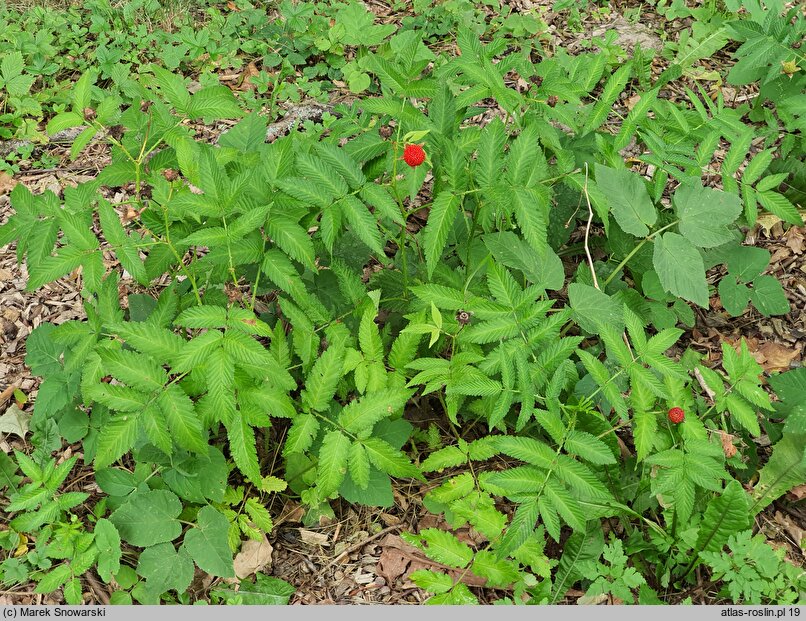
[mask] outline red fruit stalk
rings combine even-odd
[[[413,144],[407,144],[404,149],[403,160],[411,167],[416,167],[422,164],[425,160],[426,155],[421,145]]]
[[[683,422],[685,415],[684,411],[678,407],[672,407],[668,412],[668,418],[671,423],[676,424]]]

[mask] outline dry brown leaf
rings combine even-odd
[[[383,549],[376,568],[376,573],[384,578],[388,584],[393,584],[396,580],[404,575],[409,567],[412,559],[397,549],[392,547],[385,547]]]
[[[297,523],[301,521],[305,513],[304,508],[298,503],[292,500],[287,500],[283,507],[279,518],[275,522],[275,527],[283,523],[290,522]]]
[[[303,543],[310,545],[316,545],[326,547],[330,546],[329,538],[326,534],[320,533],[304,529],[299,529],[300,537]]]
[[[580,597],[576,600],[576,605],[599,605],[608,600],[608,594],[589,595],[584,595]]]
[[[799,255],[803,253],[806,246],[806,228],[793,226],[788,230],[784,236],[787,245],[794,254]]]
[[[789,348],[781,344],[773,342],[766,342],[756,351],[764,357],[761,361],[754,355],[765,371],[784,371],[789,369],[791,362],[800,359],[800,353],[797,349]]]
[[[787,495],[788,498],[794,501],[798,501],[803,500],[806,496],[806,484],[802,484],[793,488]]]
[[[4,172],[0,172],[0,196],[10,193],[13,188],[17,185],[17,181],[14,180],[13,177]]]
[[[627,108],[630,112],[640,100],[642,95],[636,94],[627,99],[625,103]]]
[[[251,78],[259,75],[259,71],[254,62],[250,62],[244,69],[241,75],[241,81],[238,90],[243,91],[250,91],[256,88],[255,84],[252,83]]]
[[[271,572],[272,556],[273,548],[269,542],[265,534],[260,541],[250,539],[243,543],[241,550],[235,557],[234,562],[234,568],[236,576],[241,579],[245,578],[260,571],[265,569],[267,573]]]
[[[723,431],[720,431],[720,438],[724,454],[727,459],[731,458],[736,454],[737,450],[733,442],[734,436]]]
[[[780,218],[772,214],[766,213],[759,215],[757,219],[757,224],[763,228],[765,233],[766,237],[770,237],[772,228],[777,224],[781,222]]]
[[[774,518],[775,522],[781,526],[784,530],[803,551],[805,543],[804,539],[804,529],[793,521],[790,517],[785,515],[778,511],[775,511]]]
[[[477,576],[461,570],[457,570],[448,568],[427,558],[419,549],[407,543],[398,535],[388,534],[379,544],[383,550],[382,554],[387,553],[387,559],[392,562],[393,557],[391,552],[387,552],[388,548],[392,548],[400,555],[411,561],[406,572],[406,576],[416,569],[425,568],[436,568],[444,570],[455,580],[459,580],[469,586],[480,587],[486,585],[486,579]],[[379,569],[379,575],[383,575]],[[399,563],[403,561],[396,561]]]

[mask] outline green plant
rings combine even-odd
[[[804,571],[783,559],[784,550],[775,550],[768,545],[762,535],[753,536],[751,531],[747,530],[730,537],[728,542],[729,552],[701,552],[700,556],[712,569],[714,579],[721,579],[725,581],[724,589],[729,595],[733,602],[739,604],[759,604],[769,601],[775,601],[784,604],[801,601],[806,584],[804,582]]]
[[[721,366],[685,348],[683,325],[694,325],[693,304],[708,311],[715,293],[731,315],[743,312],[749,300],[765,316],[789,312],[782,288],[766,270],[769,253],[739,245],[742,225],[754,224],[759,206],[795,225],[800,167],[775,164],[776,153],[798,153],[797,115],[729,104],[701,90],[673,103],[665,88],[733,31],[790,44],[801,27],[760,6],[731,27],[714,24],[680,42],[673,65],[656,77],[644,51],[625,64],[612,39],[595,52],[547,54],[517,37],[535,25],[526,19],[491,24],[472,1],[418,2],[401,27],[377,24],[362,4],[288,2],[273,21],[247,6],[228,14],[210,6],[203,29],[180,20],[158,30],[159,3],[93,4],[90,25],[81,25],[79,10],[25,17],[49,35],[31,41],[18,25],[2,34],[21,43],[23,65],[49,75],[80,70],[82,77],[44,107],[48,133],[83,126],[70,151],[75,160],[94,139],[108,144],[111,161],[95,179],[63,192],[33,194],[20,183],[11,194],[12,217],[0,227],[0,245],[14,243],[31,291],[68,275],[79,283],[86,320],[41,325],[28,337],[26,363],[42,379],[31,422],[33,452],[0,459],[0,484],[9,489],[10,529],[1,535],[5,584],[34,580],[40,593],[64,587],[65,601],[78,602],[82,574],[93,569],[106,584],[118,584],[114,603],[187,602],[195,571],[229,579],[242,539],[261,539],[273,529],[270,493],[299,498],[307,526],[334,514],[333,499],[385,508],[394,505],[393,479],[443,478],[425,494],[424,505],[453,529],[469,526],[477,535],[472,546],[445,529],[425,529],[404,537],[442,567],[411,575],[436,603],[479,602],[468,581],[508,592],[500,603],[555,603],[579,583],[591,600],[606,595],[626,602],[659,603],[661,589],[686,589],[704,561],[732,596],[791,601],[796,590],[773,584],[768,552],[742,543],[753,515],[803,481],[803,374],[792,372],[767,378],[777,396],[774,401],[746,344],[722,347]],[[268,118],[244,109],[308,95],[318,96],[343,77],[350,89],[371,94],[265,144]],[[289,586],[259,574],[236,593],[216,583],[206,595],[214,603],[285,603]],[[59,492],[77,458],[56,465],[51,453],[77,442],[102,494]],[[255,95],[236,95],[211,72],[218,64],[242,65],[262,56]],[[779,77],[744,45],[737,75],[772,84]],[[213,146],[195,137],[192,126],[238,118]],[[758,565],[756,577],[734,578],[724,545]],[[455,54],[426,45],[465,18]],[[409,415],[415,405],[433,412],[442,427],[416,428]],[[51,41],[77,54],[47,73]],[[704,182],[719,152],[722,189]],[[481,125],[468,122],[493,103],[502,112]],[[725,264],[728,272],[714,291],[707,270]],[[103,34],[110,23],[129,33],[126,45]],[[15,54],[3,78],[26,79]],[[774,444],[768,461],[756,447],[763,431]],[[97,60],[89,63],[86,32],[97,35]],[[101,187],[120,188],[121,202],[110,203]],[[748,124],[747,113],[766,119],[766,128]],[[633,103],[623,118],[614,111],[625,98]],[[605,544],[604,519],[619,536]],[[638,162],[655,167],[651,175],[627,166]],[[635,144],[640,155],[626,161],[621,152]],[[748,158],[755,137],[765,147]],[[779,126],[791,133],[777,144]]]

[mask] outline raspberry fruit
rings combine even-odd
[[[405,146],[403,156],[404,161],[411,167],[416,167],[422,164],[425,160],[426,155],[421,145],[413,144],[409,144]]]
[[[678,407],[672,407],[668,412],[668,418],[671,423],[676,424],[683,422],[685,415],[684,411]]]

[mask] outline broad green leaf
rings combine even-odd
[[[73,606],[77,606],[83,603],[82,596],[82,585],[80,579],[74,577],[65,584],[63,591],[64,599],[67,604]]]
[[[277,246],[292,258],[315,271],[315,254],[313,244],[306,230],[289,218],[272,212],[266,226],[266,233],[273,239]]]
[[[470,570],[476,575],[487,579],[487,585],[495,587],[505,588],[517,582],[520,578],[520,574],[517,563],[507,559],[500,559],[494,553],[487,550],[483,550],[476,553]]]
[[[547,234],[549,199],[548,191],[542,186],[532,189],[512,188],[509,195],[513,210],[523,237],[533,249],[539,252],[545,252],[548,246]]]
[[[200,305],[190,307],[181,313],[173,322],[174,326],[197,329],[200,328],[224,328],[227,324],[227,309],[221,306]]]
[[[633,440],[636,448],[637,458],[639,461],[644,459],[648,456],[654,445],[657,435],[657,420],[656,415],[650,412],[640,411],[635,411],[633,418]]]
[[[380,420],[391,416],[402,408],[412,394],[412,390],[402,389],[386,389],[381,391],[370,393],[357,400],[352,401],[343,408],[339,415],[339,422],[347,431],[358,434],[371,431],[372,427]]]
[[[783,194],[769,190],[755,193],[758,200],[765,209],[788,223],[798,226],[802,226],[804,221],[797,209]]]
[[[96,469],[104,468],[114,462],[131,449],[137,439],[138,427],[138,416],[132,413],[119,414],[105,424],[103,433],[99,434],[94,463]]]
[[[301,394],[302,403],[312,411],[325,411],[330,408],[338,384],[342,376],[344,356],[344,348],[339,344],[333,344],[319,356],[308,374],[304,389]]]
[[[454,583],[452,578],[447,574],[425,569],[420,569],[409,574],[409,579],[422,589],[435,594],[445,593],[451,589]]]
[[[696,547],[696,551],[719,552],[727,542],[729,537],[750,527],[752,521],[752,517],[749,512],[749,497],[738,480],[731,480],[722,494],[713,498],[709,503],[703,516],[699,529]]]
[[[615,464],[616,460],[610,448],[601,440],[589,433],[577,430],[571,430],[566,437],[564,446],[569,453],[576,455],[589,462],[600,465]]]
[[[138,559],[137,573],[145,578],[147,589],[153,593],[161,594],[169,590],[175,590],[179,593],[184,593],[191,584],[194,574],[194,566],[189,554],[182,547],[177,551],[172,544],[166,542],[148,548],[141,553]]]
[[[349,454],[352,442],[342,432],[334,430],[329,432],[324,439],[319,454],[319,462],[317,472],[317,488],[321,497],[326,498],[338,490],[346,474]]]
[[[70,565],[65,563],[50,569],[37,584],[34,593],[40,593],[47,594],[51,593],[60,587],[71,578],[73,573]]]
[[[771,163],[773,158],[774,149],[767,149],[756,154],[745,169],[743,173],[742,180],[743,184],[751,185],[755,183],[761,176]]]
[[[295,588],[286,582],[278,578],[267,576],[262,573],[256,574],[254,584],[248,580],[241,580],[237,594],[244,605],[261,605],[265,606],[270,605],[281,606],[287,604],[290,598],[295,592]]]
[[[555,603],[565,597],[566,593],[582,576],[581,566],[585,563],[598,560],[604,547],[604,538],[601,523],[597,520],[590,520],[584,533],[579,531],[573,533],[565,543],[560,561],[553,583],[551,603]]]
[[[461,542],[452,534],[436,528],[428,528],[418,533],[417,538],[425,542],[426,546],[422,548],[426,555],[431,559],[451,567],[464,568],[471,562],[473,555],[471,548],[466,544]]]
[[[668,291],[687,300],[695,303],[704,308],[708,308],[709,303],[704,264],[701,256],[695,247],[683,237],[675,233],[668,232],[655,238],[654,244],[653,265],[662,286]]]
[[[426,261],[427,271],[429,278],[433,273],[442,256],[449,234],[453,227],[460,201],[457,196],[448,191],[442,191],[434,200],[431,206],[427,223],[422,233],[422,237]]]
[[[770,260],[770,252],[766,249],[749,246],[738,246],[731,250],[727,257],[728,272],[740,282],[748,283],[752,281],[766,269]]]
[[[718,291],[722,305],[731,316],[736,317],[744,313],[751,296],[751,291],[745,284],[739,283],[734,279],[730,273],[719,282]]]
[[[182,510],[182,505],[178,497],[170,491],[164,490],[150,490],[135,494],[111,514],[109,519],[117,529],[122,539],[133,546],[146,547],[176,539],[181,534],[182,528],[177,518]]]
[[[261,475],[256,448],[254,431],[245,419],[241,411],[236,411],[227,427],[227,435],[233,459],[241,472],[252,482],[259,486],[261,482]]]
[[[772,454],[768,461],[761,469],[759,473],[759,479],[752,492],[752,496],[755,501],[751,509],[751,513],[756,514],[775,500],[797,485],[802,485],[806,478],[806,433],[785,433],[780,441],[773,446]]]
[[[46,127],[46,131],[51,136],[66,129],[80,126],[84,124],[84,119],[81,114],[74,112],[63,112],[53,117],[48,123]]]
[[[709,188],[704,188],[698,181],[682,183],[675,192],[673,200],[679,221],[679,231],[686,239],[696,246],[706,248],[719,246],[733,239],[733,233],[730,227],[742,212],[742,205],[737,195]]]
[[[368,456],[373,465],[381,471],[394,477],[423,479],[418,468],[412,464],[406,455],[380,438],[371,437],[362,441]]]
[[[83,115],[85,109],[89,108],[91,103],[91,91],[93,83],[95,79],[95,73],[91,71],[86,71],[74,84],[72,90],[72,108],[74,112]]]
[[[421,471],[426,472],[441,471],[447,468],[463,465],[468,461],[468,457],[458,446],[448,446],[431,453],[421,464]]]
[[[601,325],[609,325],[620,330],[624,328],[623,313],[623,308],[621,304],[595,287],[579,283],[571,283],[568,287],[570,304],[574,311],[576,320],[583,329],[593,334],[598,334]]]
[[[191,97],[186,112],[191,119],[203,118],[215,120],[227,118],[237,118],[242,116],[242,112],[232,92],[228,87],[220,85],[203,88]]]
[[[351,445],[348,461],[348,468],[352,481],[361,489],[365,489],[369,486],[370,472],[370,464],[366,449],[360,442],[356,442]]]
[[[377,224],[376,218],[372,215],[364,204],[353,195],[347,195],[340,201],[339,206],[351,229],[369,248],[379,255],[383,255],[383,242]]]
[[[111,580],[112,575],[116,574],[120,568],[120,561],[122,554],[120,543],[120,537],[116,528],[109,520],[101,517],[96,524],[94,530],[95,537],[94,541],[98,549],[98,561],[97,568],[98,574],[104,582],[108,584]]]
[[[171,105],[180,113],[186,113],[190,103],[191,97],[186,86],[183,78],[161,67],[152,65],[155,77],[162,93]]]
[[[319,430],[320,425],[316,417],[310,414],[300,414],[295,417],[289,430],[288,435],[282,452],[286,456],[293,453],[301,453],[307,450],[311,445]]]
[[[648,235],[650,227],[654,225],[657,219],[657,213],[648,193],[642,178],[631,171],[613,169],[596,163],[596,181],[601,190],[608,196],[611,211],[622,230],[637,237],[644,237]]]
[[[770,275],[763,275],[756,278],[753,282],[753,287],[750,293],[750,298],[753,304],[760,312],[766,316],[787,314],[790,310],[790,304],[779,280]]]
[[[188,531],[185,535],[182,547],[187,550],[199,568],[211,575],[223,577],[235,577],[231,550],[228,544],[228,535],[229,523],[226,517],[214,508],[210,506],[204,506],[198,513],[196,525]]]
[[[168,377],[163,368],[149,357],[124,349],[115,350],[107,349],[99,349],[98,351],[105,369],[108,374],[136,389],[148,392],[154,392],[160,390],[168,381]]]
[[[556,457],[556,452],[550,448],[547,444],[533,438],[510,436],[499,436],[494,444],[500,452],[525,462],[531,464],[547,469],[552,468]]]
[[[90,126],[83,130],[74,140],[71,146],[70,153],[71,160],[75,160],[84,148],[93,140],[100,130],[94,126]]]
[[[159,395],[157,401],[169,427],[173,438],[178,446],[197,453],[206,454],[208,445],[205,439],[200,418],[195,411],[194,404],[181,387],[175,384],[170,384]]]

